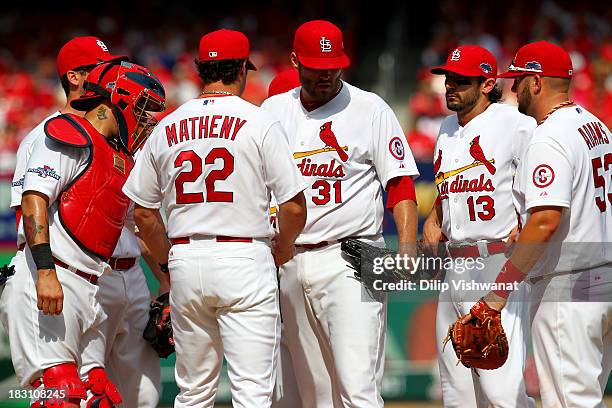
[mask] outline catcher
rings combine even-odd
[[[150,295],[145,276],[140,264],[140,254],[143,256],[160,282],[160,293],[169,292],[169,278],[137,236],[134,218],[134,207],[133,202],[129,207],[123,228],[118,242],[108,262],[112,271],[103,274],[98,281],[98,298],[102,309],[107,316],[99,328],[103,335],[102,340],[91,341],[85,344],[82,355],[81,375],[95,368],[99,361],[104,361],[109,378],[115,383],[124,401],[119,407],[155,408],[158,404],[160,389],[160,374],[159,359],[156,352],[157,342],[153,348],[143,338],[143,328],[149,317]],[[87,78],[84,87],[87,92],[72,103],[73,108],[84,111],[88,110],[106,96],[114,101],[129,94],[132,99],[147,98],[147,93],[141,91],[139,81],[149,83],[163,98],[164,94],[163,87],[153,75],[143,79],[130,73],[124,66],[109,66],[108,71],[97,71]],[[149,115],[146,123],[140,131],[134,132],[133,139],[127,146],[127,150],[132,156],[147,139],[149,132],[157,121]],[[114,72],[115,68],[119,70],[118,78],[108,94],[102,86],[106,83],[108,72]],[[153,102],[149,98],[148,102],[149,109],[164,110],[163,100]],[[123,116],[126,123],[133,121],[139,113],[139,108],[127,113]]]

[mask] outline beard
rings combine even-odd
[[[446,96],[447,108],[454,112],[459,112],[463,111],[472,107],[477,103],[479,96],[478,89],[474,89],[462,95],[456,94],[452,94],[456,96],[456,99],[452,100],[448,100],[448,93]]]
[[[525,86],[522,91],[517,97],[518,105],[518,111],[523,114],[527,114],[528,109],[531,104],[531,95],[529,91],[527,86]]]
[[[326,102],[330,100],[338,93],[341,86],[340,77],[332,78],[328,81],[321,83],[316,80],[307,78],[301,79],[302,88],[310,95],[314,102],[318,102],[322,103]]]

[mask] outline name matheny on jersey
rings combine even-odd
[[[183,119],[165,126],[167,142],[169,147],[185,141],[209,138],[220,138],[234,141],[239,131],[248,121],[237,117],[218,115],[211,115],[209,116],[197,116]]]

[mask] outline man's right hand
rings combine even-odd
[[[37,303],[38,309],[42,311],[44,315],[60,315],[63,309],[63,291],[54,269],[40,269],[38,272],[38,279],[36,283],[37,299]]]

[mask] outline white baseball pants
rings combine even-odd
[[[527,395],[524,380],[524,373],[529,335],[529,317],[528,286],[525,282],[519,285],[519,289],[511,293],[506,306],[502,312],[502,322],[509,344],[509,355],[505,364],[496,370],[468,369],[462,365],[456,366],[457,359],[450,341],[442,352],[443,342],[449,327],[457,318],[468,313],[477,300],[489,291],[480,291],[456,289],[451,282],[460,281],[493,282],[507,259],[504,254],[495,254],[482,259],[485,266],[481,271],[476,268],[462,268],[458,262],[447,272],[445,280],[450,286],[448,293],[441,292],[439,298],[436,327],[438,343],[440,375],[444,402],[445,407],[462,407],[473,406],[485,408],[490,405],[496,408],[535,408],[535,401]]]
[[[534,353],[543,408],[559,407],[605,407],[603,395],[612,367],[612,264],[578,273],[546,277],[536,282],[532,289],[532,329]]]
[[[190,244],[174,245],[169,253],[169,266],[171,278],[171,292],[170,297],[172,325],[176,344],[176,360],[175,375],[180,391],[175,400],[175,408],[190,407],[213,407],[217,391],[221,366],[225,355],[231,385],[232,403],[235,408],[270,407],[274,388],[277,358],[280,336],[280,320],[276,272],[269,243],[260,240],[252,243],[232,242],[217,243],[214,239],[192,240]]]
[[[23,387],[29,387],[32,381],[40,378],[44,369],[63,363],[74,362],[78,367],[81,363],[81,351],[83,343],[102,337],[99,326],[106,317],[97,299],[98,286],[94,285],[72,272],[59,266],[56,267],[57,276],[62,286],[64,296],[62,313],[58,315],[44,315],[37,307],[37,298],[36,287],[37,271],[28,246],[24,251],[19,251],[12,260],[11,264],[15,266],[15,274],[7,280],[0,302],[0,319],[9,337],[12,361],[19,384]]]
[[[291,355],[303,407],[357,407],[361,408],[382,407],[381,387],[384,365],[386,326],[386,299],[379,301],[362,298],[362,284],[354,279],[354,271],[347,266],[347,261],[342,258],[339,242],[322,248],[309,250],[299,249],[294,259],[282,267],[280,272],[281,300],[287,345]]]
[[[104,361],[105,372],[120,392],[123,402],[116,407],[129,408],[156,408],[158,403],[160,390],[160,371],[159,358],[149,343],[144,340],[143,334],[149,315],[150,294],[142,268],[138,262],[129,270],[114,270],[108,274],[104,274],[98,281],[98,299],[108,318],[99,326],[104,337],[85,343],[82,355],[82,364],[80,371],[82,379],[86,379],[88,371],[97,366],[98,361]]]

